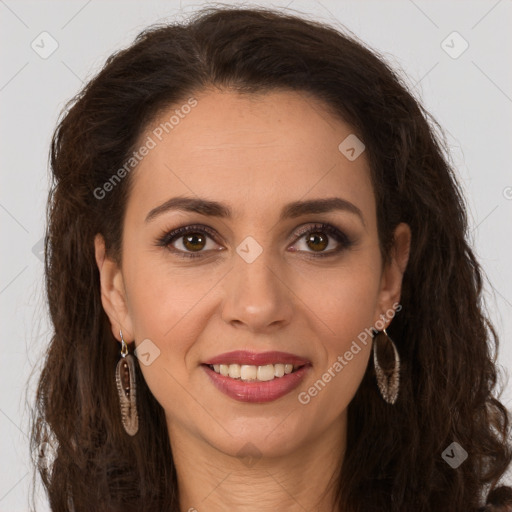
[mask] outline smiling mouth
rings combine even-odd
[[[298,370],[307,365],[303,364],[298,365],[277,363],[258,366],[254,365],[224,364],[206,365],[216,373],[234,380],[243,381],[266,382],[281,378]]]

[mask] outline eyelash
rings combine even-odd
[[[202,252],[194,253],[183,252],[181,250],[169,247],[172,242],[190,233],[196,233],[208,235],[215,240],[217,235],[212,229],[202,225],[190,225],[175,229],[165,233],[157,239],[157,245],[161,247],[165,247],[180,257],[188,259],[192,259],[205,256]],[[299,240],[305,236],[314,232],[321,231],[325,232],[337,241],[341,246],[340,248],[323,253],[307,253],[313,258],[318,258],[331,257],[352,246],[354,242],[347,235],[331,225],[322,223],[318,223],[299,231],[294,234]]]

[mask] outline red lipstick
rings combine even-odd
[[[242,350],[224,353],[214,357],[204,362],[205,365],[222,364],[240,364],[260,366],[271,364],[292,364],[297,366],[309,364],[311,362],[307,359],[303,358],[294,354],[276,351],[263,352],[259,353]]]
[[[308,373],[312,365],[309,360],[294,354],[274,351],[258,353],[246,351],[234,351],[219,355],[207,360],[202,366],[204,370],[215,387],[229,397],[238,401],[253,403],[264,403],[276,400],[281,397],[286,395],[298,387]],[[268,381],[249,380],[245,381],[222,375],[214,371],[209,365],[233,364],[257,366],[263,366],[273,364],[291,364],[298,368],[292,372]]]

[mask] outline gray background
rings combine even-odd
[[[28,410],[25,401],[31,400],[42,355],[48,340],[49,328],[43,294],[43,265],[41,259],[41,241],[44,231],[44,213],[48,183],[47,166],[50,137],[63,106],[98,69],[114,50],[127,46],[142,29],[153,22],[184,17],[206,3],[202,2],[118,2],[93,0],[60,2],[0,0],[1,73],[0,78],[1,181],[0,196],[1,257],[0,274],[1,349],[0,364],[0,512],[28,511],[28,493],[31,480],[27,431]],[[344,25],[406,73],[407,82],[446,131],[454,164],[458,170],[468,201],[471,241],[489,279],[485,294],[489,313],[501,338],[498,362],[505,368],[512,368],[512,272],[511,265],[512,175],[510,168],[512,133],[511,1],[441,2],[412,0],[390,1],[288,1],[245,3],[240,5],[288,6],[293,10],[339,27]],[[39,52],[51,50],[51,38],[39,34],[47,31],[59,46],[48,58],[42,58],[30,45],[39,45]],[[507,383],[502,399],[510,408],[512,401],[512,385]],[[49,509],[39,488],[41,512]],[[31,370],[37,373],[26,387]]]

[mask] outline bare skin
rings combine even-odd
[[[397,226],[391,264],[383,266],[379,249],[375,200],[365,153],[350,162],[337,147],[352,132],[351,127],[327,113],[322,104],[302,93],[282,92],[245,96],[232,92],[214,90],[196,94],[198,105],[149,153],[133,172],[134,186],[128,201],[123,231],[123,258],[121,268],[105,256],[103,240],[98,234],[95,241],[97,263],[101,273],[102,301],[118,341],[120,328],[126,341],[138,345],[147,338],[160,350],[160,355],[141,369],[148,386],[165,411],[172,450],[178,474],[181,511],[237,511],[333,511],[333,493],[327,484],[341,466],[346,444],[347,407],[362,380],[371,353],[371,341],[306,405],[299,402],[298,393],[311,387],[347,351],[363,330],[376,325],[400,300],[402,278],[409,255],[411,230],[405,223]],[[214,388],[201,364],[218,354],[239,349],[290,352],[306,358],[313,364],[299,388],[272,402],[254,404],[236,401]],[[192,212],[168,211],[144,221],[150,210],[176,196],[198,197],[224,203],[232,208],[235,216],[223,219]],[[363,217],[346,210],[304,214],[298,217],[279,220],[282,207],[289,202],[339,197],[357,206]],[[157,244],[157,239],[170,230],[195,224],[210,227],[215,235],[203,234],[201,239],[187,244],[183,234],[169,245],[174,252]],[[313,242],[307,234],[297,234],[299,228],[313,227],[323,222],[346,234],[353,244],[346,246],[322,228],[311,229],[322,237]],[[263,250],[250,264],[235,250],[250,235]],[[163,112],[155,125],[170,118],[173,109]],[[201,254],[196,258],[184,259],[178,253]],[[140,140],[151,134],[153,124]],[[387,317],[385,327],[393,320]]]

